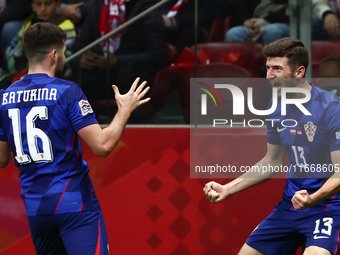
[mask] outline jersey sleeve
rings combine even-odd
[[[81,89],[78,85],[74,85],[76,86],[71,86],[71,90],[66,93],[70,93],[71,96],[72,94],[72,100],[70,103],[68,107],[69,115],[70,120],[76,132],[82,128],[93,124],[97,124],[98,122],[91,106],[85,95]]]
[[[276,129],[277,127],[274,123],[273,127],[271,124],[273,123],[268,123],[267,126],[268,131],[267,132],[267,142],[271,144],[281,144],[281,140],[280,135],[277,131]]]
[[[280,111],[277,109],[281,109],[279,105],[277,108],[270,117],[268,121],[267,122],[267,142],[271,144],[281,144],[281,141],[280,134],[277,130],[279,121],[278,115],[279,117]],[[269,108],[270,108],[272,104],[272,100],[270,100],[268,109]]]
[[[333,102],[328,108],[327,113],[326,111],[325,122],[327,123],[326,127],[326,131],[328,135],[328,140],[330,151],[340,150],[340,102]]]

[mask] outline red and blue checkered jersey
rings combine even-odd
[[[21,195],[24,200],[27,216],[59,214],[61,213],[76,212],[87,210],[101,210],[90,178],[88,174],[89,170],[87,163],[83,160],[81,143],[76,131],[89,125],[98,123],[94,113],[86,97],[80,87],[75,83],[43,74],[29,74],[6,89],[1,91],[0,120],[0,140],[9,142],[12,151],[15,158],[14,162],[20,171],[20,183],[22,187]]]
[[[281,115],[281,100],[275,111],[270,117],[276,121],[268,122],[267,142],[271,144],[283,144],[286,148],[289,165],[286,175],[287,179],[284,189],[283,202],[284,207],[294,210],[290,200],[296,191],[306,189],[310,195],[318,190],[334,172],[340,172],[340,165],[332,163],[330,152],[340,150],[340,101],[338,97],[332,93],[312,85],[311,95],[311,99],[302,105],[307,109],[311,115],[304,114],[295,104],[287,104],[286,109],[286,115]],[[330,198],[307,210],[340,210],[340,193]]]

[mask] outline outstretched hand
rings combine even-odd
[[[144,86],[148,83],[146,81],[142,82],[139,86],[137,86],[140,80],[139,76],[138,78],[136,78],[131,87],[129,91],[125,94],[121,95],[117,86],[116,85],[112,85],[113,91],[114,89],[116,104],[117,102],[118,109],[122,109],[126,110],[130,113],[134,110],[141,105],[146,103],[150,101],[150,97],[143,99],[146,94],[150,89],[150,87],[146,87]]]
[[[207,183],[203,189],[207,199],[212,203],[218,203],[228,198],[230,195],[227,190],[225,186],[212,181],[212,182]]]

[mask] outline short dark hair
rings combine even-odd
[[[263,52],[264,57],[269,58],[280,57],[284,57],[288,58],[288,64],[293,72],[295,70],[300,66],[304,66],[306,70],[309,63],[309,57],[308,52],[304,45],[300,40],[288,37],[286,37],[277,40],[267,45],[265,45],[262,52]]]
[[[66,34],[64,30],[63,30],[58,26],[50,23],[44,22],[38,22],[28,27],[24,35],[23,42],[25,53],[29,63],[34,63],[42,61],[46,58],[47,54],[51,52],[51,50],[55,49],[60,50],[63,48],[66,38]]]

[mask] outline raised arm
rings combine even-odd
[[[246,189],[264,182],[274,176],[277,172],[263,171],[256,171],[252,172],[248,172],[239,177],[232,181],[224,185],[219,184],[215,182],[211,182],[207,183],[203,189],[208,200],[213,203],[217,203],[222,201],[233,195]],[[275,145],[267,143],[267,153],[259,162],[254,165],[254,168],[261,169],[262,166],[279,166],[283,165],[286,155],[286,151],[283,145]]]
[[[313,206],[326,199],[339,193],[340,193],[340,150],[331,152],[331,157],[333,164],[333,168],[335,171],[332,177],[327,180],[316,192],[310,195],[306,190],[300,190],[295,193],[292,199],[292,203],[295,209],[300,210],[306,209]]]
[[[146,84],[145,81],[137,87],[140,78],[137,78],[132,85],[130,89],[126,94],[122,95],[119,92],[118,87],[114,85],[112,86],[115,93],[115,99],[118,106],[118,110],[115,116],[110,124],[106,127],[102,128],[97,124],[90,125],[85,127],[81,129],[77,132],[81,138],[90,148],[96,155],[105,157],[111,152],[119,140],[121,136],[132,111],[141,105],[149,101],[150,98],[143,99],[143,98],[149,89],[149,87],[144,88]]]

